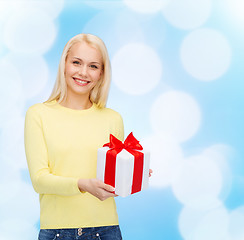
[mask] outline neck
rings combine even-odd
[[[81,96],[74,97],[74,96],[71,98],[67,96],[67,98],[60,103],[62,106],[73,109],[78,110],[84,110],[90,108],[92,105],[92,103],[89,98],[84,98]]]

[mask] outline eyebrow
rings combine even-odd
[[[84,61],[82,59],[77,57],[72,57],[81,61]],[[95,64],[93,63],[97,64],[102,65],[98,62],[90,62],[91,64]]]

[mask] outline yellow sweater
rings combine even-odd
[[[29,171],[33,186],[36,192],[40,194],[40,224],[42,229],[91,227],[115,225],[119,223],[114,198],[110,198],[104,201],[99,200],[87,192],[81,193],[78,188],[77,184],[78,178],[96,178],[97,149],[103,146],[103,144],[109,142],[109,134],[111,133],[121,140],[123,140],[124,136],[123,122],[121,116],[116,112],[108,108],[99,109],[94,103],[91,108],[84,110],[75,110],[64,107],[55,101],[47,103],[39,103],[34,105],[29,108],[26,114],[25,125],[25,148]]]

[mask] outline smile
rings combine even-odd
[[[76,84],[80,86],[85,86],[89,84],[91,82],[86,80],[75,78],[73,78]]]

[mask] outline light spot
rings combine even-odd
[[[22,117],[17,117],[19,118],[9,119],[2,127],[2,131],[0,137],[0,146],[1,156],[3,160],[4,161],[14,169],[16,168],[19,169],[25,169],[27,168],[27,164],[25,155],[24,142],[24,118]]]
[[[218,167],[221,173],[222,177],[222,188],[219,197],[221,200],[225,200],[229,195],[231,191],[232,185],[232,178],[233,178],[230,166],[230,163],[233,158],[234,154],[234,151],[231,146],[224,144],[222,144],[218,143],[220,144],[215,144],[208,147],[201,153],[201,155],[214,162]]]
[[[228,11],[228,15],[229,15],[231,20],[236,20],[236,24],[237,24],[243,27],[244,19],[244,13],[243,15],[244,9],[244,4],[243,0],[226,0],[225,3],[226,3],[225,5]]]
[[[164,7],[162,11],[164,16],[169,23],[178,28],[183,29],[192,29],[198,27],[202,25],[206,22],[210,15],[212,7],[212,1],[210,0],[177,0],[170,0],[168,4]]]
[[[172,189],[174,194],[179,201],[185,205],[190,206],[193,208],[201,209],[207,206],[212,206],[219,195],[221,191],[222,185],[222,178],[221,173],[217,165],[211,160],[203,156],[199,155],[184,159],[178,167],[173,180]]]
[[[32,56],[16,54],[10,53],[6,58],[7,61],[12,63],[18,71],[22,82],[23,87],[24,97],[27,99],[31,98],[35,96],[42,91],[47,83],[49,76],[49,71],[48,66],[46,62],[42,56],[38,56],[32,55]]]
[[[14,9],[19,12],[24,11],[25,11],[26,8],[33,8],[41,10],[46,13],[49,17],[53,19],[57,18],[63,9],[64,5],[64,0],[52,0],[50,1],[46,0],[42,1],[38,0],[27,0],[25,1],[15,1],[15,3],[13,5]]]
[[[52,45],[56,37],[57,31],[55,26],[52,20],[43,10],[34,8],[27,8],[23,10],[12,15],[8,20],[5,25],[4,32],[4,40],[5,44],[11,51],[20,53],[29,54],[42,54],[48,51]]]
[[[182,149],[181,149],[180,145],[174,142],[169,139],[163,138],[163,136],[159,136],[155,135],[156,136],[151,136],[146,138],[141,141],[143,148],[150,150],[150,168],[154,170],[153,177],[151,177],[149,182],[151,186],[156,187],[164,187],[169,186],[172,182],[172,177],[174,173],[176,167],[181,161],[183,157]]]
[[[0,206],[1,216],[2,219],[11,219],[18,218],[23,220],[21,221],[25,221],[28,222],[33,225],[38,221],[40,213],[38,212],[40,211],[39,204],[39,198],[37,193],[36,193],[31,185],[20,181],[19,182],[15,182],[9,181],[9,184],[6,185],[10,187],[14,185],[16,186],[12,189],[15,190],[15,195],[13,194],[7,194],[8,199],[5,199],[4,204]],[[7,191],[6,187],[1,189]],[[14,225],[10,226],[8,227],[14,227],[12,226]]]
[[[134,11],[142,13],[147,14],[155,13],[159,11],[168,4],[169,0],[123,0],[124,4],[129,8]]]
[[[230,225],[229,229],[230,235],[234,240],[243,240],[244,238],[244,206],[241,206],[237,208],[230,212]]]
[[[162,72],[162,64],[160,59],[156,52],[150,47],[144,44],[140,43],[134,43],[126,45],[119,50],[115,55],[112,60],[113,78],[114,82],[119,89],[128,94],[136,95],[140,95],[149,92],[156,87],[159,82],[161,78]]]
[[[228,229],[229,219],[227,210],[221,202],[216,201],[217,205],[213,208],[203,209],[205,210],[199,210],[193,209],[189,207],[184,207],[179,216],[179,228],[180,232],[184,239],[189,240],[204,240],[208,239],[215,240],[222,240],[228,233]]]
[[[23,88],[19,71],[16,68],[16,67],[5,59],[0,61],[0,81],[1,85],[0,92],[0,104],[1,114],[5,115],[4,116],[3,118],[0,118],[0,123],[3,124],[4,122],[8,122],[10,118],[7,117],[10,116],[16,116],[16,112],[20,113],[24,106],[24,99]]]
[[[182,43],[181,50],[180,54],[182,63],[186,71],[195,78],[199,80],[208,81],[214,80],[220,77],[228,70],[231,60],[231,49],[228,42],[224,36],[219,32],[215,30],[211,29],[203,28],[205,29],[199,29],[192,32],[187,36],[185,38]]]
[[[0,239],[3,240],[15,240],[16,238],[17,235],[18,237],[18,239],[29,240],[37,239],[38,237],[38,230],[35,226],[33,222],[24,220],[21,216],[17,217],[18,216],[10,218],[11,217],[6,218],[0,222]]]
[[[228,213],[227,209],[223,207],[224,208],[218,208],[211,211],[206,214],[201,220],[201,221],[196,228],[194,232],[194,240],[207,240],[205,239],[212,240],[222,240],[228,233],[229,220]]]
[[[201,114],[200,109],[196,101],[189,95],[183,92],[177,91],[168,91],[157,98],[153,104],[150,117],[152,127],[155,133],[160,133],[160,135],[173,139],[176,141],[181,142],[185,141],[193,137],[198,130],[200,126],[201,118]]]

